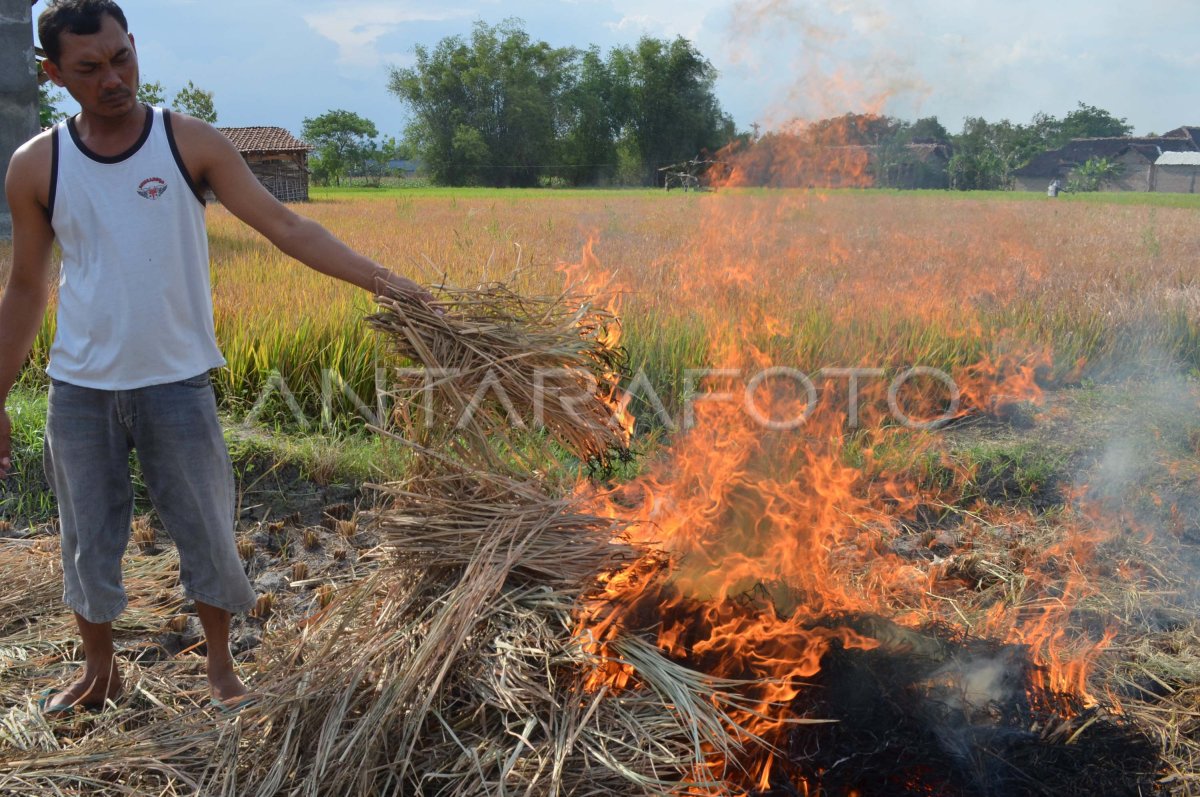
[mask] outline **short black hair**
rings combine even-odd
[[[40,44],[48,59],[57,64],[61,56],[60,34],[64,32],[77,35],[90,35],[99,32],[105,14],[111,16],[128,32],[128,25],[125,15],[119,6],[111,0],[51,0],[47,8],[38,16],[38,33]]]

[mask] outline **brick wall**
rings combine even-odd
[[[1154,183],[1156,192],[1177,193],[1197,193],[1200,189],[1200,166],[1179,166],[1159,166],[1155,168],[1156,173]]]

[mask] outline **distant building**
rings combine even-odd
[[[875,148],[872,161],[877,184],[904,189],[943,189],[949,187],[948,164],[954,152],[949,145],[928,140],[918,139],[898,150],[889,152],[887,148]]]
[[[1023,167],[1013,172],[1015,190],[1044,192],[1055,178],[1067,183],[1074,170],[1089,160],[1103,158],[1121,164],[1120,176],[1106,185],[1106,190],[1131,191],[1173,190],[1156,187],[1156,163],[1164,153],[1185,153],[1200,152],[1200,127],[1180,127],[1161,136],[1073,139],[1061,148],[1040,154]]]
[[[256,176],[271,193],[282,202],[309,201],[309,170],[307,166],[308,153],[315,148],[294,137],[285,129],[277,127],[249,127],[229,128],[217,128],[231,140]]]
[[[1152,169],[1151,191],[1175,193],[1197,193],[1198,183],[1200,176],[1200,151],[1195,152],[1168,152],[1161,155],[1156,161]]]

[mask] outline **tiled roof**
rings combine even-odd
[[[233,128],[221,127],[217,129],[231,140],[235,147],[242,153],[299,151],[312,151],[314,147],[295,137],[285,129],[278,127],[239,127]]]
[[[1194,126],[1184,126],[1163,134],[1167,137],[1182,137],[1187,138],[1193,142],[1198,147],[1200,147],[1200,127]]]
[[[1016,177],[1062,177],[1070,170],[1093,158],[1118,158],[1132,149],[1150,162],[1154,162],[1162,152],[1193,151],[1195,146],[1190,138],[1171,136],[1157,137],[1114,137],[1072,140],[1063,147],[1037,155],[1029,163],[1013,172]]]

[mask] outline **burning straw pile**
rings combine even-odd
[[[1138,794],[1151,786],[1156,750],[1122,718],[1055,703],[1064,696],[1037,688],[1028,650],[933,628],[915,632],[875,616],[833,617],[789,628],[794,636],[854,640],[854,645],[829,644],[803,682],[746,671],[708,677],[699,644],[664,655],[655,639],[672,563],[630,543],[621,521],[550,491],[534,471],[537,445],[546,438],[584,462],[609,463],[624,452],[629,438],[616,386],[621,362],[617,321],[609,311],[572,292],[531,299],[496,285],[447,292],[440,308],[386,296],[372,320],[399,357],[424,369],[399,373],[392,436],[420,453],[407,481],[377,487],[383,500],[372,521],[382,540],[375,567],[318,612],[265,638],[250,678],[262,699],[233,719],[218,721],[196,701],[204,687],[173,676],[170,662],[131,668],[131,699],[65,737],[28,706],[0,718],[0,794],[409,795],[897,795]],[[613,608],[609,621],[580,634],[581,623],[602,599],[596,585],[639,573],[647,580],[645,603]],[[681,601],[674,609],[704,622],[733,619],[783,629],[773,605]],[[745,658],[797,657],[802,646],[776,634]],[[0,626],[49,621],[17,617],[14,595],[0,588]],[[146,592],[162,596],[165,556],[143,580]],[[29,651],[40,645],[37,630],[24,629]],[[25,566],[0,559],[6,573]]]
[[[408,481],[379,487],[387,506],[373,518],[389,557],[387,566],[331,607],[289,644],[276,646],[257,681],[278,686],[273,697],[241,724],[239,741],[227,739],[224,765],[205,782],[239,794],[579,794],[670,793],[721,785],[696,767],[706,752],[730,747],[723,687],[670,662],[651,647],[639,649],[641,686],[614,696],[586,684],[601,663],[576,640],[574,611],[583,590],[633,557],[615,521],[582,513],[568,500],[552,496],[512,456],[520,447],[509,425],[515,413],[534,412],[551,439],[583,461],[606,461],[627,445],[626,431],[612,423],[619,353],[612,315],[571,294],[529,300],[494,284],[474,291],[448,291],[440,308],[386,296],[373,320],[399,355],[422,364],[430,377],[416,392],[399,384],[397,416],[405,443],[424,452]]]
[[[418,795],[720,793],[720,777],[700,765],[714,751],[734,761],[727,708],[738,705],[728,684],[705,678],[664,658],[652,645],[626,639],[624,649],[636,664],[637,685],[615,694],[588,681],[604,663],[582,645],[576,634],[576,602],[601,573],[617,570],[633,556],[616,521],[579,512],[571,501],[550,494],[514,457],[521,444],[506,424],[512,410],[537,410],[547,436],[582,461],[607,461],[624,450],[628,434],[612,419],[619,357],[613,316],[571,295],[528,299],[490,285],[477,291],[451,291],[437,310],[403,298],[380,298],[381,312],[372,319],[398,353],[425,366],[433,380],[395,410],[406,443],[424,452],[406,482],[378,487],[385,500],[373,519],[383,541],[375,571],[342,589],[329,606],[291,627],[267,635],[249,677],[261,698],[230,721],[217,721],[186,691],[130,666],[130,696],[120,707],[90,718],[66,740],[28,705],[6,718],[0,793],[21,795],[60,793],[267,795]],[[542,372],[551,372],[540,395],[532,385]],[[10,732],[27,721],[34,731]]]

